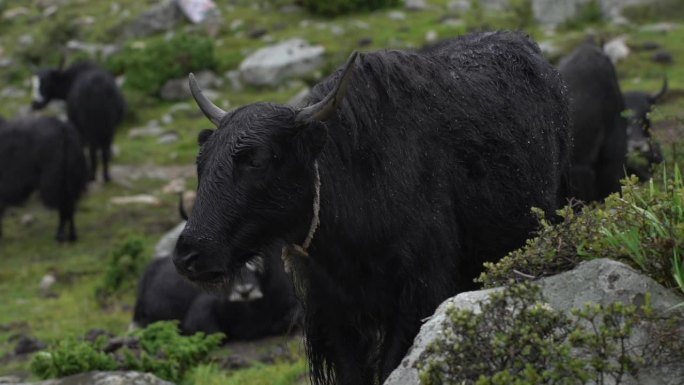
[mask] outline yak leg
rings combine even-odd
[[[588,202],[596,199],[596,193],[594,187],[596,178],[594,170],[588,166],[578,165],[572,167],[570,173],[570,190],[571,192],[570,196],[585,202]]]
[[[371,347],[366,343],[363,342],[363,336],[359,336],[358,331],[352,327],[343,327],[336,330],[337,335],[330,341],[333,351],[332,359],[335,369],[336,385],[371,385],[376,384],[376,380],[374,376],[374,371],[371,366],[370,357],[366,356],[367,352],[372,351]]]
[[[89,172],[89,179],[90,181],[94,181],[96,180],[97,158],[97,149],[95,145],[91,144],[89,146],[90,167]]]
[[[67,240],[67,236],[65,233],[65,229],[67,224],[68,218],[64,210],[60,208],[59,211],[59,223],[57,233],[55,237],[56,241],[61,242],[59,243],[64,242]]]
[[[111,180],[109,172],[109,162],[111,158],[111,143],[109,143],[104,146],[103,146],[101,150],[102,154],[103,172],[103,178],[105,182],[109,182]]]
[[[74,242],[77,238],[74,221],[74,206],[71,204],[62,204],[59,209],[59,224],[56,239],[59,242],[63,242],[67,241]]]

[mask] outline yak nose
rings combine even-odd
[[[192,239],[181,234],[178,239],[173,257],[174,264],[178,272],[182,275],[193,281],[199,281],[208,282],[215,281],[223,276],[224,272],[211,266],[207,257]]]

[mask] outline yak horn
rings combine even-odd
[[[180,192],[179,195],[179,206],[178,204],[179,213],[182,219],[186,221],[188,221],[189,216],[184,206],[183,196],[183,192]]]
[[[668,88],[668,83],[667,76],[663,75],[663,85],[661,89],[661,90],[654,94],[650,95],[650,100],[651,104],[655,104],[659,98],[660,98],[667,92]]]
[[[215,105],[205,96],[197,83],[193,73],[189,73],[189,86],[193,97],[200,109],[209,120],[218,128],[222,119],[226,114],[226,112]]]
[[[298,123],[305,123],[315,121],[324,121],[331,117],[333,113],[337,110],[345,95],[352,71],[358,52],[354,51],[347,60],[341,75],[333,90],[329,94],[316,104],[301,109],[296,115],[295,120]]]

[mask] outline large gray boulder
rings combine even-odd
[[[183,20],[183,15],[177,5],[175,0],[162,0],[144,12],[129,25],[124,29],[123,34],[125,38],[135,38],[147,36],[168,31],[173,30],[179,22]]]
[[[318,45],[313,46],[301,38],[294,38],[274,45],[262,48],[249,55],[239,66],[241,78],[245,83],[258,86],[277,86],[287,79],[311,74],[324,64],[323,56],[325,51],[324,47]]]
[[[598,259],[583,263],[573,270],[537,281],[545,299],[552,308],[570,315],[570,309],[581,308],[588,303],[604,305],[619,302],[627,304],[643,305],[648,292],[651,297],[651,306],[656,313],[669,311],[684,300],[681,297],[666,289],[650,278],[619,262],[607,259]],[[443,302],[432,317],[423,325],[407,355],[396,370],[390,376],[383,385],[420,385],[416,363],[432,340],[443,338],[442,326],[446,317],[445,312],[447,308],[453,306],[457,308],[479,312],[481,303],[487,301],[491,293],[502,288],[462,293]],[[684,377],[684,363],[677,365],[650,367],[640,370],[637,383],[632,379],[625,380],[622,384],[660,385],[682,385]],[[630,342],[634,345],[640,345],[650,336],[642,330],[636,330]]]
[[[159,379],[154,374],[129,371],[115,371],[113,372],[94,372],[82,373],[58,379],[48,380],[35,383],[6,382],[0,381],[0,385],[93,385],[174,385],[173,383]]]

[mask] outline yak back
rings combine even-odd
[[[17,205],[22,203],[34,190],[38,189],[43,203],[50,208],[59,208],[66,204],[73,204],[80,197],[86,186],[86,165],[76,130],[69,124],[54,118],[42,117],[19,118],[0,126],[0,165],[0,200],[7,205]]]
[[[69,118],[79,130],[85,144],[92,143],[100,143],[107,144],[111,142],[116,127],[123,119],[125,111],[125,101],[112,75],[91,62],[83,62],[70,67],[66,72],[73,71],[73,82],[66,97],[68,114]]]

